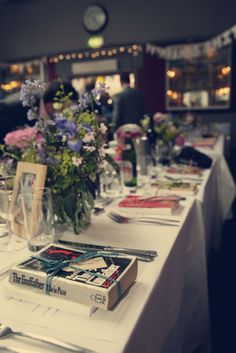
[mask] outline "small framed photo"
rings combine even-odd
[[[17,167],[13,190],[11,202],[11,211],[13,215],[12,222],[11,226],[14,233],[23,238],[27,238],[27,233],[25,225],[24,220],[23,210],[20,204],[19,196],[21,192],[29,193],[33,192],[36,188],[40,188],[44,187],[45,183],[46,176],[47,170],[47,166],[45,165],[31,163],[25,162],[18,162]]]

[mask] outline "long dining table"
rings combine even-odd
[[[76,303],[74,310],[68,308],[63,299],[60,306],[34,299],[33,295],[23,299],[7,291],[7,269],[11,264],[32,254],[26,248],[10,254],[0,252],[0,323],[8,325],[17,330],[25,331],[52,337],[85,347],[99,353],[145,353],[190,353],[196,351],[206,353],[211,351],[211,334],[209,312],[207,275],[207,256],[210,249],[219,249],[221,241],[220,227],[229,214],[235,194],[235,186],[223,154],[223,144],[220,137],[213,149],[203,149],[213,160],[212,167],[204,171],[198,193],[194,196],[187,197],[182,203],[182,212],[175,217],[180,221],[177,227],[141,223],[119,224],[112,221],[107,215],[110,210],[117,210],[119,200],[115,199],[106,208],[104,213],[93,216],[90,227],[77,236],[66,230],[60,235],[64,240],[131,248],[152,249],[158,251],[158,256],[150,263],[138,262],[138,275],[136,281],[118,304],[111,311],[97,310],[86,312]],[[1,341],[0,346],[6,346],[18,352],[67,352],[66,348],[54,348],[48,345],[39,344],[32,340],[21,340],[13,336]]]

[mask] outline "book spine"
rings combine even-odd
[[[62,278],[56,277],[53,278],[50,286],[49,293],[45,293],[44,288],[47,278],[45,274],[26,270],[15,267],[10,270],[9,277],[9,282],[20,287],[27,288],[35,292],[40,293],[47,295],[59,297],[69,301],[72,301],[87,305],[101,308],[106,309],[108,308],[109,299],[107,291],[102,288],[97,287],[89,285],[85,286],[77,282],[69,281]]]

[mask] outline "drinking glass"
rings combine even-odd
[[[122,194],[123,188],[122,171],[118,171],[114,169],[111,165],[108,165],[100,175],[100,196],[103,197],[116,197]]]
[[[22,210],[24,222],[24,226],[26,231],[26,236],[29,250],[33,251],[37,251],[54,241],[54,220],[52,202],[52,196],[51,189],[47,188],[37,188],[30,192],[23,192],[19,195],[21,206],[22,204]]]
[[[151,182],[152,179],[156,177],[156,168],[153,157],[150,153],[150,155],[146,154],[147,155],[140,156],[138,162],[140,163],[141,160],[141,164],[138,164],[137,167],[138,181],[138,185],[139,187],[148,186]]]
[[[14,234],[12,230],[12,223],[16,214],[17,214],[19,209],[16,205],[12,208],[11,201],[14,182],[14,176],[5,176],[0,178],[0,251],[11,251],[18,250],[25,246],[25,241]]]

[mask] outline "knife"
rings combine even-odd
[[[56,241],[60,244],[61,244],[74,247],[83,250],[92,251],[96,250],[107,251],[114,251],[121,252],[127,254],[129,254],[135,256],[139,256],[143,257],[152,258],[157,256],[157,252],[153,250],[144,250],[125,248],[108,246],[104,246],[95,244],[91,244],[81,243],[71,241],[61,240]]]

